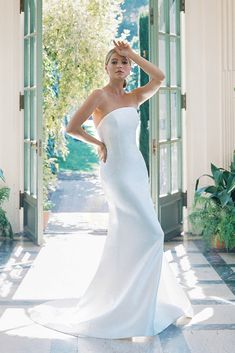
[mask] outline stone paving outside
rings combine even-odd
[[[26,314],[25,309],[29,307],[47,300],[52,299],[71,297],[79,297],[86,288],[95,271],[102,253],[107,231],[108,210],[97,175],[93,174],[83,174],[74,179],[68,176],[59,181],[57,194],[53,195],[57,203],[44,237],[44,243],[40,248],[22,236],[16,237],[14,241],[0,239],[0,353],[9,353],[125,353],[233,353],[235,345],[235,254],[212,251],[205,253],[200,237],[187,235],[176,238],[164,245],[167,258],[178,280],[184,288],[190,299],[194,308],[195,314],[194,318],[185,322],[180,320],[170,326],[160,334],[153,337],[134,337],[130,339],[120,339],[116,340],[93,338],[85,338],[70,336],[34,323]],[[71,196],[76,195],[76,199]]]

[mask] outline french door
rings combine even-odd
[[[24,18],[24,92],[21,96],[22,106],[24,110],[24,191],[21,197],[24,210],[24,232],[29,237],[39,246],[42,242],[43,233],[42,226],[42,0],[21,0],[21,11]]]
[[[150,34],[149,38],[150,46],[150,60],[158,65],[165,75],[165,79],[157,94],[151,99],[150,106],[150,137],[149,141],[150,153],[150,169],[151,189],[152,197],[154,201],[159,220],[164,231],[166,240],[178,235],[182,231],[183,205],[184,195],[183,191],[182,169],[183,171],[182,157],[183,153],[182,148],[183,141],[182,136],[182,101],[181,72],[181,19],[182,1],[178,0],[150,0]]]

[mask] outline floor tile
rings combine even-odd
[[[163,353],[160,340],[158,335],[151,337],[137,337],[130,339],[118,339],[112,340],[104,339],[88,338],[90,339],[84,338],[78,338],[78,353],[138,353]]]
[[[192,267],[188,269],[184,270],[182,268],[179,263],[175,262],[170,262],[170,265],[174,272],[176,276],[180,276],[182,280],[189,282],[187,283],[196,284],[198,281],[203,280],[221,280],[221,278],[219,275],[211,266],[205,267],[199,268],[201,267]]]
[[[234,331],[226,330],[204,331],[195,331],[184,331],[183,333],[186,341],[190,349],[190,353],[234,353],[235,341],[235,336]]]
[[[192,253],[180,254],[180,255],[170,251],[171,250],[167,250],[165,251],[168,261],[171,262],[175,262],[179,263],[179,264],[183,270],[191,268],[193,264],[209,264],[209,263],[205,257],[200,253]]]
[[[235,297],[229,288],[224,284],[201,284],[203,283],[191,287],[191,289],[189,286],[187,292],[191,300],[192,299],[220,299],[220,298],[229,300],[230,299],[235,299]]]
[[[50,339],[46,339],[41,337],[37,338],[24,336],[22,331],[22,336],[13,331],[14,332],[10,332],[6,333],[0,335],[0,342],[1,352],[4,353],[50,353],[50,348],[51,344]],[[4,348],[4,350],[1,349]]]
[[[174,325],[171,325],[165,330],[161,333],[159,335],[163,352],[164,353],[190,353],[190,350],[188,344],[185,339],[182,330]]]
[[[230,264],[234,264],[235,267],[235,253],[219,253],[219,254],[225,262]]]
[[[175,251],[179,254],[183,254],[189,251],[197,251],[199,250],[193,241],[186,241],[186,240],[180,243],[173,240],[174,241],[165,242],[164,245],[164,249],[166,250],[170,249]]]
[[[216,324],[220,325],[227,324],[235,324],[235,305],[226,305],[220,304],[222,305],[193,305],[194,312],[195,314],[191,321],[190,320],[189,326],[194,325],[202,325],[202,327],[206,324]]]
[[[26,309],[39,304],[46,300],[67,297],[79,297],[90,281],[97,268],[107,234],[108,215],[104,208],[99,211],[100,205],[104,205],[100,197],[92,206],[93,213],[87,211],[91,209],[90,198],[85,205],[72,205],[78,207],[82,207],[79,212],[72,210],[68,213],[63,213],[62,205],[63,197],[58,194],[61,202],[60,207],[53,215],[50,231],[45,234],[45,242],[40,248],[19,234],[16,241],[6,241],[0,240],[0,344],[0,348],[4,347],[4,353],[133,353],[232,353],[235,344],[234,340],[235,322],[235,279],[234,275],[235,267],[234,254],[220,253],[211,251],[207,252],[203,249],[201,237],[187,236],[178,237],[171,241],[164,244],[166,255],[171,267],[181,284],[192,300],[195,314],[191,321],[184,322],[179,320],[159,334],[153,337],[137,337],[130,339],[120,339],[114,340],[76,337],[46,328],[33,322],[26,313]],[[94,177],[90,181],[83,175],[82,186],[89,187],[90,192],[97,186]],[[76,183],[80,180],[78,176]]]

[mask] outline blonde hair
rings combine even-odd
[[[107,65],[111,57],[115,52],[116,54],[116,52],[115,48],[111,48],[113,49],[109,50],[105,58],[105,65]],[[124,79],[123,87],[125,88],[127,85],[127,81],[128,80]],[[128,57],[128,60],[131,66],[132,62]]]

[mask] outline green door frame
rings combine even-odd
[[[183,229],[183,206],[184,194],[182,191],[183,180],[182,139],[182,118],[181,95],[181,37],[180,14],[182,7],[182,0],[150,0],[150,22],[149,26],[150,60],[161,68],[164,72],[166,77],[162,85],[156,95],[150,101],[150,137],[149,141],[150,161],[150,172],[151,194],[158,217],[165,234],[165,239],[168,240],[180,234]]]
[[[42,0],[21,0],[21,12],[24,12],[24,102],[23,106],[24,110],[24,189],[23,198],[24,218],[24,231],[27,236],[34,241],[37,245],[41,245],[43,240],[43,227],[42,176],[42,120]]]

